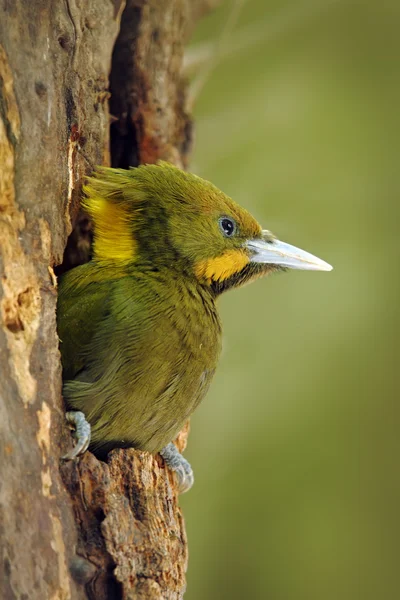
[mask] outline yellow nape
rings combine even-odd
[[[243,250],[240,249],[226,250],[223,254],[217,257],[203,260],[198,262],[195,268],[195,274],[200,281],[205,282],[210,285],[213,282],[221,282],[242,270],[249,262],[249,258]]]
[[[136,242],[133,236],[131,224],[132,214],[124,203],[113,202],[98,195],[91,185],[88,185],[83,187],[87,197],[83,201],[83,207],[93,219],[94,223],[94,242],[93,246],[95,259],[100,262],[130,262],[135,259],[136,249]]]

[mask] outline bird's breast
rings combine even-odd
[[[221,350],[221,324],[213,298],[203,290],[185,286],[179,282],[175,291],[173,302],[170,297],[160,309],[163,313],[163,331],[158,331],[159,342],[165,348],[162,363],[159,368],[158,391],[154,389],[155,395],[152,403],[154,407],[150,423],[145,426],[145,430],[163,430],[164,439],[172,440],[207,393],[216,369]],[[151,444],[159,445],[158,432]],[[167,349],[164,345],[169,339]]]
[[[103,323],[103,343],[100,351],[94,343],[91,347],[92,359],[88,364],[86,380],[91,382],[84,408],[91,423],[94,445],[110,448],[119,444],[128,445],[155,453],[175,438],[189,417],[206,394],[216,369],[221,349],[221,326],[214,300],[210,293],[180,279],[171,279],[164,273],[157,272],[152,276],[148,274],[119,282],[113,297],[112,312],[107,323]],[[107,333],[108,344],[104,344],[104,338]]]

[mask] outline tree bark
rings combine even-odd
[[[55,318],[57,283],[53,268],[60,272],[89,259],[91,232],[87,217],[79,212],[82,181],[96,163],[125,167],[164,159],[186,167],[191,144],[192,121],[185,111],[185,87],[181,73],[184,43],[197,18],[216,1],[154,0],[105,0],[4,0],[0,10],[0,412],[1,435],[0,518],[2,559],[0,563],[0,597],[9,600],[108,598],[173,599],[183,598],[187,560],[186,536],[175,483],[160,457],[132,450],[114,450],[105,463],[88,452],[76,462],[62,464],[59,459],[73,443],[65,422],[61,391],[61,374]],[[187,430],[177,440],[181,449],[185,443]]]

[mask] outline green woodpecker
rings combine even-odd
[[[176,472],[182,491],[193,484],[193,471],[172,442],[206,393],[216,369],[221,349],[221,324],[216,303],[220,294],[275,271],[297,269],[329,271],[333,267],[314,256],[279,240],[262,228],[252,216],[209,182],[166,163],[124,170],[99,167],[85,187],[84,207],[94,222],[93,257],[91,261],[71,270],[61,277],[59,286],[58,327],[63,367],[63,394],[69,410],[66,418],[76,426],[77,446],[64,458],[74,458],[89,446],[97,454],[104,455],[114,447],[132,447],[154,453],[161,452],[166,462]]]

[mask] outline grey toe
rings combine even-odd
[[[66,420],[75,427],[74,436],[76,438],[77,442],[73,449],[62,457],[63,460],[72,460],[76,458],[87,450],[89,446],[91,437],[91,428],[89,423],[86,419],[84,413],[80,411],[71,411],[66,413]]]
[[[187,492],[192,486],[194,482],[194,474],[190,464],[180,453],[173,443],[170,443],[162,449],[160,453],[166,464],[176,475],[180,493]]]

